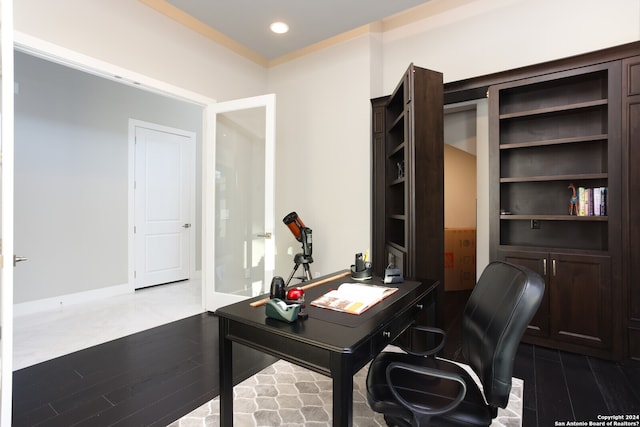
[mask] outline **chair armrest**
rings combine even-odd
[[[414,418],[419,418],[416,414],[429,417],[435,415],[445,413],[453,409],[459,405],[466,395],[466,384],[462,377],[456,374],[426,367],[397,362],[391,362],[386,369],[386,379],[391,391],[399,403],[414,414]],[[401,396],[399,391],[393,384],[391,380],[391,372],[396,369],[408,371],[412,373],[425,376],[435,377],[460,383],[460,391],[453,401],[449,404],[443,407],[439,408],[428,409],[422,406],[418,406],[408,401]]]
[[[445,345],[446,337],[446,332],[440,328],[427,326],[417,325],[413,325],[410,330],[416,330],[424,332],[428,332],[434,334],[441,335],[441,340],[439,344],[435,347],[426,351],[420,352],[413,351],[409,348],[403,346],[399,346],[402,350],[409,354],[426,357],[434,355],[440,352]]]

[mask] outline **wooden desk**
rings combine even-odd
[[[289,324],[265,317],[265,307],[252,307],[248,304],[264,297],[258,297],[220,308],[215,313],[219,318],[220,408],[221,426],[233,426],[233,413],[232,342],[236,342],[283,359],[333,378],[333,426],[351,426],[353,406],[353,375],[410,326],[421,311],[426,309],[431,293],[440,282],[434,281],[406,281],[397,285],[400,290],[359,316],[341,313],[309,306],[309,302],[345,282],[353,282],[349,276],[308,289],[305,294],[309,318]],[[364,283],[382,284],[381,279],[375,278]],[[348,319],[340,316],[353,316]]]

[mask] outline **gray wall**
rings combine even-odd
[[[128,120],[136,119],[195,132],[197,136],[197,158],[201,159],[202,123],[202,108],[197,106],[88,74],[21,53],[15,52],[15,80],[17,84],[15,98],[15,253],[30,258],[15,270],[15,304],[113,286],[127,284],[128,152]],[[201,194],[201,160],[196,160],[196,195]],[[200,268],[200,237],[197,231],[197,268]],[[201,205],[199,196],[196,206],[197,224],[200,224]]]

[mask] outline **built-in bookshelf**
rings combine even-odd
[[[616,244],[617,226],[613,228],[610,213],[619,216],[619,165],[615,163],[620,149],[620,90],[619,63],[604,63],[553,73],[544,74],[489,87],[491,159],[491,178],[495,185],[492,200],[495,216],[490,220],[493,257],[524,265],[537,271],[545,278],[546,288],[544,300],[525,337],[530,342],[611,358],[613,338],[611,246]],[[611,191],[615,192],[614,205],[609,204]]]
[[[600,66],[583,70],[540,77],[493,87],[491,93],[497,109],[497,136],[494,140],[499,152],[499,185],[500,189],[499,212],[500,246],[544,247],[608,251],[608,227],[606,215],[572,215],[569,211],[572,189],[608,187],[609,114],[608,93],[608,67]]]

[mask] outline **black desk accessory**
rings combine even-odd
[[[367,280],[372,278],[372,266],[371,262],[366,261],[361,252],[355,255],[355,264],[351,266],[351,277],[356,280]]]
[[[403,275],[401,270],[393,266],[389,266],[389,267],[385,269],[385,276],[383,282],[386,284],[399,283],[403,282]]]
[[[276,298],[282,300],[284,300],[286,296],[286,288],[285,283],[282,277],[278,276],[274,276],[271,282],[270,289],[270,299]]]

